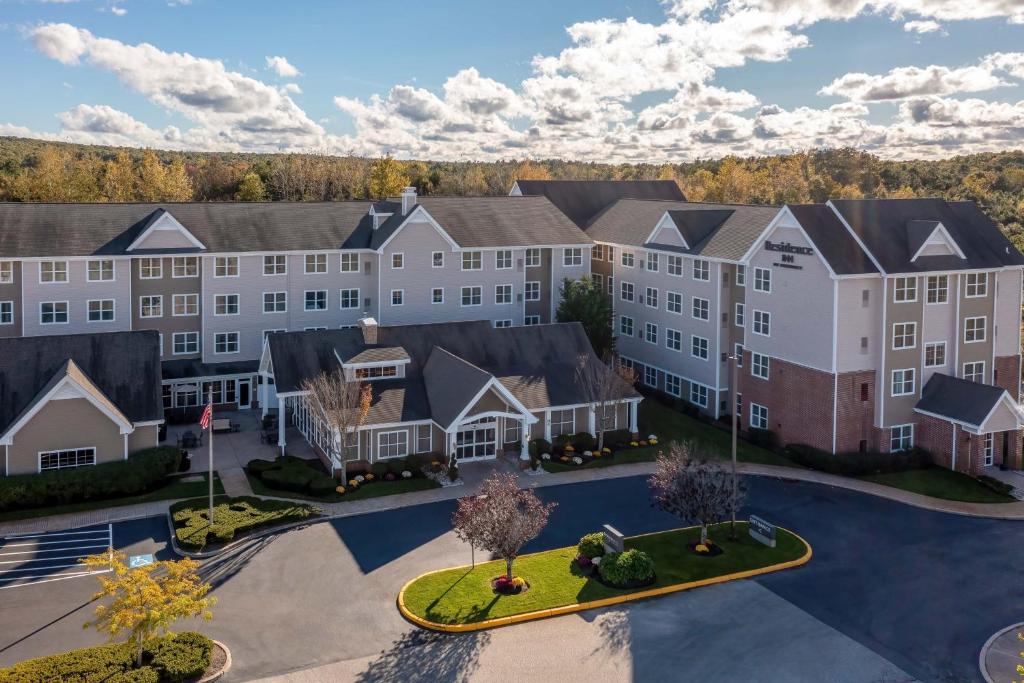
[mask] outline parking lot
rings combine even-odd
[[[19,587],[28,584],[65,580],[100,573],[104,570],[88,569],[81,564],[81,560],[88,556],[104,553],[113,547],[113,526],[108,524],[66,531],[34,534],[22,534],[0,538],[0,590]]]

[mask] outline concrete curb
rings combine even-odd
[[[986,661],[987,655],[991,647],[996,640],[1008,632],[1014,630],[1021,630],[1024,625],[1024,621],[1002,629],[991,636],[982,647],[979,654],[979,669],[986,683],[1006,683],[1004,682],[998,682],[991,678],[987,670]]]
[[[411,612],[405,604],[404,596],[407,589],[414,583],[425,576],[470,567],[465,565],[426,572],[408,581],[399,592],[396,602],[399,611],[405,619],[422,628],[449,633],[465,633],[532,621],[669,594],[705,586],[729,582],[801,566],[809,562],[813,554],[812,546],[799,535],[783,527],[779,527],[803,542],[807,550],[801,558],[756,569],[741,571],[710,578],[639,591],[623,595],[528,612],[466,624],[443,624],[425,619]],[[541,553],[529,553],[526,557]],[[696,528],[688,527],[681,530]]]
[[[219,670],[203,676],[195,683],[213,683],[229,672],[232,665],[232,657],[230,649],[226,645],[219,641],[211,639],[214,644],[222,649],[226,656],[226,660],[224,664]]]

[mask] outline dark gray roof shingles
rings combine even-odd
[[[609,180],[517,180],[516,184],[525,196],[545,196],[578,227],[585,229],[600,212],[619,199],[645,199],[675,201],[684,201],[685,197],[675,182],[668,180],[615,181]]]
[[[916,409],[979,427],[996,404],[1007,393],[1004,389],[991,385],[974,382],[941,373],[934,373],[922,390],[922,396],[915,406]]]

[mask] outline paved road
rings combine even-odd
[[[558,676],[570,680],[604,674],[611,679],[687,678],[692,680],[921,681],[978,681],[977,653],[989,634],[1022,618],[1015,566],[1024,525],[934,513],[844,490],[765,479],[752,479],[748,510],[801,533],[815,548],[814,560],[802,568],[758,579],[596,612],[465,637],[427,635],[413,630],[394,609],[394,594],[411,575],[468,560],[468,552],[450,532],[451,501],[320,523],[255,543],[205,566],[220,601],[206,631],[232,645],[236,664],[228,680],[239,681],[336,663],[321,679],[311,670],[309,680],[387,680],[405,667],[410,680],[460,680],[470,673],[483,678],[512,664],[524,676],[535,665],[561,665]],[[567,545],[608,521],[629,535],[673,527],[677,521],[651,507],[643,478],[628,478],[539,489],[540,497],[560,503],[548,528],[527,550]],[[97,635],[80,630],[86,612],[73,610],[86,596],[72,594],[67,584],[84,585],[82,579],[56,583],[56,592],[33,586],[6,591],[25,598],[16,605],[0,594],[0,664],[98,641]],[[166,527],[147,521],[134,534],[154,546],[166,537]],[[122,527],[115,523],[115,544]]]

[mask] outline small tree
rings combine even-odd
[[[372,162],[369,171],[369,188],[370,196],[375,199],[382,199],[395,196],[407,185],[407,177],[403,171],[401,163],[389,156],[384,156]]]
[[[581,354],[577,365],[576,374],[577,382],[586,403],[590,404],[596,413],[597,448],[600,452],[604,446],[605,424],[609,416],[609,408],[613,411],[617,410],[620,403],[632,394],[632,388],[636,381],[635,371],[623,365],[617,357],[612,356],[608,362],[604,362],[592,354]]]
[[[111,550],[107,553],[88,557],[80,560],[86,567],[96,570],[112,570],[113,576],[97,575],[101,588],[91,599],[111,598],[110,603],[97,605],[94,620],[87,622],[85,628],[93,627],[114,639],[125,631],[136,650],[136,666],[142,666],[143,643],[159,634],[167,634],[172,624],[179,619],[200,617],[206,620],[212,619],[210,608],[216,604],[216,598],[206,596],[212,587],[197,575],[198,562],[188,558],[177,561],[160,561],[134,568],[127,567],[125,554]]]
[[[578,280],[573,280],[566,278],[563,282],[561,292],[562,297],[556,312],[556,321],[561,322],[580,322],[583,326],[591,345],[599,357],[605,357],[614,351],[614,338],[612,334],[612,322],[613,312],[611,300],[593,280],[587,277]]]
[[[671,443],[669,454],[660,453],[657,459],[655,472],[649,480],[654,506],[683,520],[695,520],[701,525],[701,544],[706,542],[708,525],[723,521],[731,512],[733,501],[733,475],[718,462],[692,459],[693,447],[688,443]],[[741,479],[737,485],[736,506],[741,506],[746,490],[745,483]]]
[[[517,486],[515,476],[510,473],[495,473],[483,482],[480,494],[474,497],[460,499],[458,509],[453,519],[456,533],[461,538],[505,560],[506,564],[506,579],[513,580],[512,565],[523,545],[539,535],[546,525],[551,511],[558,504],[554,503],[542,504],[532,490],[521,489]]]
[[[332,430],[331,455],[340,454],[342,481],[347,480],[346,465],[349,448],[349,435],[357,430],[365,421],[371,405],[371,391],[368,385],[346,379],[342,368],[338,367],[331,373],[325,372],[303,381],[301,387],[307,394],[308,403],[314,415],[325,422]]]
[[[266,193],[264,184],[260,176],[254,172],[250,172],[245,174],[239,183],[236,198],[238,201],[259,202],[266,200]]]

